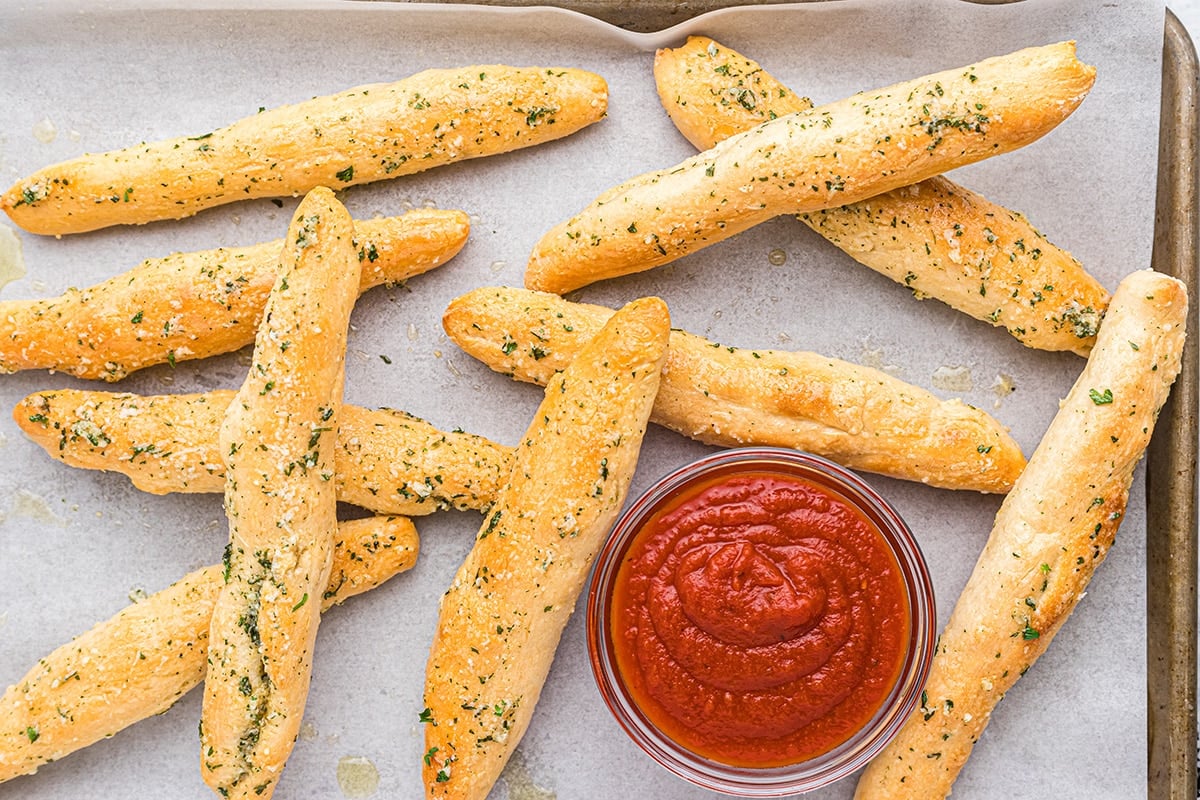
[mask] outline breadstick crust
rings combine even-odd
[[[650,269],[727,238],[780,214],[808,213],[861,200],[1030,143],[1049,132],[1073,112],[1091,88],[1096,70],[1075,58],[1074,42],[1064,42],[1020,51],[872,91],[795,114],[785,115],[732,137],[674,167],[638,176],[602,194],[580,213],[550,230],[535,246],[526,268],[526,287],[561,294],[599,280]]]
[[[619,310],[567,369],[554,378],[516,454],[511,477],[480,530],[473,547],[441,601],[439,620],[426,673],[424,782],[427,798],[485,798],[526,730],[560,638],[595,555],[620,511],[635,465],[666,351],[670,317],[658,298],[644,298]]]
[[[256,339],[250,372],[227,410],[221,426],[220,447],[227,467],[225,505],[230,528],[228,577],[213,609],[201,725],[201,775],[221,797],[270,798],[299,731],[311,676],[311,660],[319,619],[318,598],[328,584],[336,522],[334,456],[340,413],[347,330],[360,279],[352,219],[328,188],[317,188],[302,200],[288,229],[278,279],[272,289]]]
[[[803,222],[858,261],[910,289],[919,300],[932,296],[976,319],[1004,329],[1027,347],[1049,351],[1069,351],[1085,357],[1091,350],[1111,295],[1072,255],[1052,243],[1021,214],[1002,207],[940,176],[857,203],[800,216]]]
[[[1134,470],[1150,439],[1156,417],[1180,368],[1188,300],[1183,285],[1172,278],[1146,270],[1129,275],[1118,287],[1085,369],[1063,403],[1020,479],[1001,507],[987,543],[939,641],[922,703],[897,736],[862,774],[855,796],[859,800],[945,797],[1001,698],[1041,655],[1082,596],[1093,573],[1109,551],[1125,511]]]
[[[1110,295],[1068,252],[1054,245],[1020,213],[1003,208],[939,175],[859,202],[799,215],[800,220],[859,262],[909,288],[919,300],[931,296],[979,320],[1004,328],[1027,347],[1088,354]],[[690,142],[702,150],[764,121],[811,108],[811,101],[792,92],[749,58],[706,37],[690,37],[682,47],[657,51],[654,68],[659,97],[673,122]]]
[[[0,301],[0,371],[9,373],[29,369],[50,369],[82,378],[114,382],[141,368],[228,353],[253,342],[269,292],[278,275],[282,239],[246,247],[217,249],[148,259],[133,269],[87,289],[72,289],[53,299]],[[359,292],[387,283],[397,283],[441,266],[459,252],[469,236],[469,219],[463,211],[422,209],[397,217],[356,221],[356,248],[362,268]]]
[[[144,396],[88,390],[62,389],[31,394],[14,406],[13,417],[18,426],[49,455],[73,467],[118,472],[127,476],[138,489],[154,494],[223,492],[225,483],[225,466],[219,442],[219,427],[234,394],[226,389],[197,394]],[[335,455],[335,481],[338,499],[379,514],[419,516],[446,509],[482,510],[491,506],[511,466],[511,448],[463,431],[445,432],[404,411],[343,405]]]
[[[128,607],[43,658],[0,697],[0,782],[35,772],[42,766],[108,737],[141,720],[163,712],[202,681],[205,673],[211,612],[223,582],[224,567],[218,564],[192,572],[168,587]],[[323,610],[379,585],[414,565],[420,547],[415,526],[404,517],[373,517],[339,523],[330,581],[320,600]]]
[[[399,81],[359,86],[342,92],[260,112],[212,132],[138,145],[99,154],[89,154],[44,168],[16,183],[0,197],[0,206],[17,225],[32,233],[56,235],[83,232],[110,226],[189,217],[201,210],[245,199],[300,195],[318,186],[344,187],[410,174],[462,160],[507,152],[562,138],[603,118],[607,107],[607,85],[600,76],[579,69],[484,65],[426,70]]]
[[[941,401],[929,392],[873,369],[811,353],[744,349],[722,345],[681,330],[672,330],[662,381],[651,417],[652,422],[708,444],[726,446],[769,445],[792,448],[823,455],[849,467],[946,488],[1002,493],[1010,488],[1026,462],[1019,447],[1003,427],[987,413],[956,400]],[[612,309],[567,301],[555,295],[505,287],[483,287],[456,298],[443,314],[443,327],[457,345],[498,372],[543,385],[557,372],[565,368],[612,313]]]
[[[796,94],[750,58],[705,36],[689,36],[682,47],[657,49],[653,64],[655,83],[662,106],[680,133],[698,150],[706,150],[726,139],[781,116],[811,109],[814,103],[807,97]]]

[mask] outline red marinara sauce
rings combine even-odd
[[[771,767],[799,763],[829,751],[853,736],[883,705],[902,671],[910,636],[910,611],[905,583],[895,556],[877,525],[834,490],[801,477],[782,473],[760,472],[716,476],[687,486],[638,530],[616,575],[609,621],[617,669],[644,715],[667,736],[697,755],[738,767]]]

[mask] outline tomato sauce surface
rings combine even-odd
[[[900,568],[879,527],[835,491],[794,475],[765,472],[712,478],[686,487],[638,531],[617,574],[611,614],[612,635],[618,671],[646,717],[666,735],[698,755],[734,766],[767,767],[798,763],[834,749],[867,723],[885,701],[900,674],[910,636],[908,599]]]

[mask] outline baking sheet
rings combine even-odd
[[[1148,768],[1150,796],[1181,800],[1197,798],[1196,719],[1197,650],[1197,535],[1198,527],[1197,465],[1197,421],[1200,404],[1200,364],[1194,344],[1184,362],[1174,391],[1162,411],[1147,457],[1147,573],[1149,736]],[[1168,12],[1164,41],[1159,183],[1157,193],[1154,268],[1184,279],[1191,297],[1200,296],[1200,186],[1195,179],[1195,166],[1200,157],[1200,109],[1196,97],[1200,86],[1200,68],[1195,47],[1181,21]],[[1194,341],[1200,328],[1200,314],[1193,302],[1188,315],[1188,338]]]
[[[1054,241],[1072,251],[1111,290],[1125,273],[1149,265],[1152,237],[1163,7],[1149,1],[1102,5],[1030,0],[1011,6],[979,6],[952,0],[823,3],[719,12],[658,35],[634,35],[564,11],[324,2],[191,3],[175,8],[123,2],[86,5],[62,1],[0,12],[0,183],[5,185],[51,161],[146,140],[202,132],[266,107],[438,66],[493,62],[581,66],[601,72],[610,83],[610,113],[604,122],[556,144],[342,192],[351,212],[365,217],[422,205],[462,208],[473,215],[472,240],[457,260],[398,289],[374,289],[355,310],[348,363],[346,401],[403,408],[445,428],[459,427],[513,444],[538,403],[538,390],[495,375],[456,350],[440,330],[440,312],[451,298],[476,285],[521,283],[524,259],[539,235],[610,185],[645,170],[675,163],[692,153],[657,105],[649,69],[653,48],[680,42],[685,32],[707,33],[755,58],[789,85],[819,102],[1033,44],[1073,38],[1100,77],[1089,99],[1058,131],[1023,151],[955,172],[955,179],[1030,217]],[[667,267],[581,290],[576,299],[613,304],[650,292],[667,299],[676,325],[732,345],[812,350],[881,367],[944,397],[958,396],[997,415],[1029,454],[1083,362],[1075,356],[1038,353],[933,301],[915,303],[902,288],[851,261],[791,219],[779,219]],[[134,590],[156,591],[193,568],[218,561],[227,534],[217,496],[152,497],[134,490],[125,478],[74,471],[50,460],[5,419],[0,422],[0,684],[15,681],[44,653],[126,605]],[[1140,470],[1119,540],[1056,643],[1005,700],[955,788],[955,797],[1136,797],[1146,793],[1144,498]],[[304,730],[276,795],[281,798],[355,796],[338,778],[339,760],[365,758],[379,771],[378,797],[418,797],[422,671],[439,598],[478,527],[478,514],[448,512],[418,520],[423,551],[417,569],[325,616]],[[579,613],[567,630],[532,726],[495,797],[616,798],[632,787],[667,799],[710,796],[661,771],[624,738],[593,688]],[[152,255],[280,237],[295,203],[252,202],[207,212],[192,220],[50,240],[20,233],[29,274],[0,292],[3,299],[48,296],[102,279]],[[152,790],[181,798],[210,796],[197,771],[199,695],[194,692],[167,712],[27,777],[0,786],[0,798],[96,797]],[[914,527],[931,565],[943,623],[991,526],[1000,499],[871,477]],[[143,371],[114,388],[151,394],[237,386],[245,369],[245,353]],[[708,448],[653,428],[646,440],[633,491]],[[9,407],[31,391],[84,384],[61,375],[30,373],[0,379],[0,404]],[[850,797],[851,781],[810,797]],[[1003,396],[992,388],[1002,375],[1017,389]],[[767,260],[776,248],[787,254],[781,267]]]

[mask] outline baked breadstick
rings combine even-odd
[[[82,156],[43,169],[19,181],[0,197],[0,206],[18,226],[33,233],[57,235],[93,230],[111,225],[185,218],[207,208],[245,199],[299,195],[317,186],[344,187],[419,172],[448,163],[519,149],[566,136],[604,117],[607,109],[607,85],[599,75],[575,69],[484,65],[450,69],[430,69],[393,83],[370,84],[261,112],[211,132]]]
[[[823,455],[849,467],[949,488],[1006,493],[1025,464],[1018,445],[991,415],[958,401],[940,401],[930,393],[879,371],[811,353],[740,349],[720,345],[681,330],[673,330],[663,376],[651,420],[704,443],[726,446],[769,445],[793,448]],[[612,313],[609,308],[570,302],[554,295],[509,288],[479,288],[453,300],[442,318],[445,330],[460,347],[496,371],[544,385],[556,371],[564,369]]]
[[[268,294],[278,274],[282,239],[252,246],[183,253],[146,260],[136,268],[87,289],[71,289],[55,299],[0,301],[0,372],[45,368],[84,378],[117,381],[136,370],[156,364],[176,362],[230,352],[252,342]],[[362,266],[359,292],[386,283],[395,283],[431,270],[453,257],[465,244],[470,224],[464,212],[422,209],[397,217],[356,222],[357,253]]]
[[[1109,298],[1108,293],[1070,254],[1051,243],[1019,213],[998,206],[941,176],[852,204],[799,215],[799,219],[856,260],[906,286],[919,298],[933,297],[973,317],[1004,328],[1029,347],[1054,351],[1067,350],[1086,356]],[[811,101],[790,91],[752,60],[706,37],[692,36],[682,47],[657,51],[654,72],[660,99],[677,128],[699,149],[708,149],[724,139],[775,117],[811,109]]]
[[[677,48],[663,48],[656,51],[653,68],[657,92],[664,109],[681,134],[698,150],[706,150],[726,139],[781,116],[810,110],[814,105],[808,97],[798,95],[748,57],[705,36],[689,36],[684,45]]]
[[[1077,61],[1073,42],[1024,50],[876,90],[796,114],[785,115],[735,136],[676,166],[638,176],[602,194],[580,213],[552,229],[536,244],[528,263],[525,282],[529,288],[563,293],[595,281],[649,269],[664,264],[782,214],[811,212],[860,200],[1028,144],[1051,130],[1075,109],[1092,86],[1095,70]]]
[[[15,406],[13,416],[18,426],[51,456],[73,467],[121,472],[139,489],[153,494],[222,492],[225,484],[225,467],[217,435],[234,392],[221,390],[201,394],[146,396],[86,390],[61,389],[30,394]],[[335,479],[338,499],[380,514],[424,515],[447,508],[483,510],[491,505],[510,467],[511,449],[480,436],[459,431],[444,432],[405,412],[387,409],[371,410],[343,404],[335,456]]]
[[[302,200],[288,229],[279,276],[268,299],[255,344],[250,373],[227,410],[221,428],[220,447],[227,466],[225,504],[231,530],[228,575],[213,609],[201,726],[201,772],[206,784],[223,797],[270,797],[298,733],[311,677],[311,661],[319,617],[318,597],[328,583],[336,521],[336,496],[333,482],[335,442],[339,425],[347,329],[360,278],[352,220],[330,190],[318,187]]]
[[[1067,396],[1018,482],[1001,507],[987,543],[940,639],[921,706],[861,777],[856,795],[859,800],[890,798],[938,798],[946,796],[1000,699],[1041,655],[1082,596],[1093,573],[1106,556],[1124,513],[1133,472],[1149,441],[1156,417],[1180,368],[1187,307],[1186,289],[1177,280],[1149,271],[1130,274],[1117,289],[1085,369]]]
[[[553,378],[516,455],[510,478],[481,528],[472,549],[443,598],[426,676],[424,783],[427,797],[485,798],[527,728],[561,635],[596,553],[620,511],[634,468],[667,348],[669,317],[663,302],[648,297],[619,310],[565,371]]]
[[[0,782],[35,771],[43,764],[60,759],[148,717],[163,712],[204,679],[211,612],[223,582],[224,567],[217,565],[194,571],[170,586],[127,608],[44,657],[18,682],[10,686],[0,699]],[[418,550],[417,531],[409,520],[399,517],[375,517],[339,523],[329,585],[320,597],[322,610],[375,587],[415,564]]]

